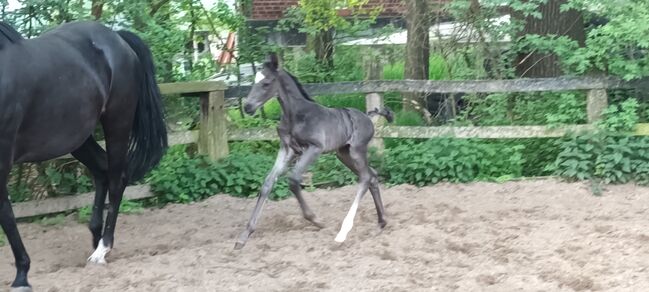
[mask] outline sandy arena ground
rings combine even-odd
[[[255,202],[222,195],[191,205],[174,205],[136,215],[121,215],[117,229],[116,246],[109,256],[107,266],[86,266],[86,259],[90,252],[90,235],[85,226],[70,219],[64,224],[46,227],[38,224],[23,224],[19,226],[32,260],[30,279],[36,291],[342,291],[649,291],[649,189],[630,185],[608,186],[602,197],[591,196],[585,183],[570,184],[549,180],[504,183],[445,184],[422,188],[403,186],[383,189],[388,225],[382,233],[378,231],[373,203],[369,194],[364,198],[349,238],[342,246],[333,240],[353,198],[355,186],[307,193],[306,198],[326,228],[319,231],[302,218],[296,201],[292,199],[267,204],[257,231],[242,251],[233,250],[235,238],[245,225]],[[13,260],[8,246],[0,249],[0,291],[7,288],[14,275]]]

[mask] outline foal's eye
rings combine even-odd
[[[270,84],[266,82],[267,83],[262,83],[262,87],[265,88],[267,88]]]

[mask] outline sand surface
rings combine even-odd
[[[387,228],[379,234],[371,196],[367,195],[361,203],[354,227],[345,243],[339,244],[333,240],[353,198],[355,186],[306,193],[306,198],[326,228],[319,230],[303,219],[295,198],[267,204],[257,231],[242,251],[233,250],[235,239],[246,223],[256,201],[220,195],[192,205],[172,205],[135,215],[121,215],[118,222],[115,248],[108,257],[108,266],[86,266],[86,259],[92,251],[86,226],[69,219],[63,224],[48,226],[32,223],[19,225],[32,260],[30,280],[36,291],[549,291],[649,291],[649,189],[632,185],[608,186],[601,197],[592,196],[585,183],[563,183],[551,179],[503,183],[443,184],[422,188],[403,186],[382,189],[388,220]],[[0,292],[7,288],[14,276],[13,259],[8,246],[0,248]]]

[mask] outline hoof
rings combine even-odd
[[[381,229],[385,228],[386,224],[387,226],[387,221],[381,221],[383,222],[379,222],[379,228]]]
[[[324,229],[325,227],[325,225],[324,224],[319,222],[315,217],[316,216],[305,216],[304,218],[308,221],[312,223],[315,226],[321,229]]]
[[[33,291],[31,287],[27,286],[24,286],[20,287],[12,287],[10,290],[10,292],[31,292]]]
[[[240,250],[245,246],[245,242],[236,242],[234,248],[236,250]]]
[[[340,233],[336,236],[335,241],[339,243],[343,243],[346,239],[347,234],[345,234]]]
[[[102,265],[107,263],[105,259],[105,257],[111,250],[111,248],[105,245],[102,238],[102,241],[101,239],[97,248],[93,253],[87,260],[88,263],[95,264],[100,264]]]
[[[108,262],[104,259],[106,258],[93,258],[92,256],[87,259],[87,264],[98,265],[106,265],[107,263]]]

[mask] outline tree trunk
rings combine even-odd
[[[319,32],[315,35],[313,44],[315,52],[316,60],[318,63],[320,71],[322,70],[324,81],[332,81],[332,74],[334,67],[333,55],[334,51],[333,28],[328,30]]]
[[[404,79],[423,80],[429,79],[429,53],[430,49],[429,34],[430,21],[428,13],[427,0],[406,0],[406,15],[407,33],[406,56],[404,75]],[[403,93],[403,109],[418,110],[425,109],[424,94],[418,93]]]
[[[92,16],[94,20],[100,20],[103,14],[104,0],[92,0],[91,13]]]
[[[578,42],[581,47],[585,42],[585,34],[582,14],[578,11],[572,9],[561,13],[560,6],[569,2],[566,0],[550,0],[538,7],[542,15],[542,19],[538,19],[531,16],[525,17],[525,26],[522,35],[529,34],[567,36]],[[541,53],[532,51],[528,52],[521,52],[518,57],[516,69],[517,75],[521,77],[554,77],[561,76],[563,73],[557,56],[553,54]],[[514,18],[523,19],[523,16],[519,13],[513,13]]]

